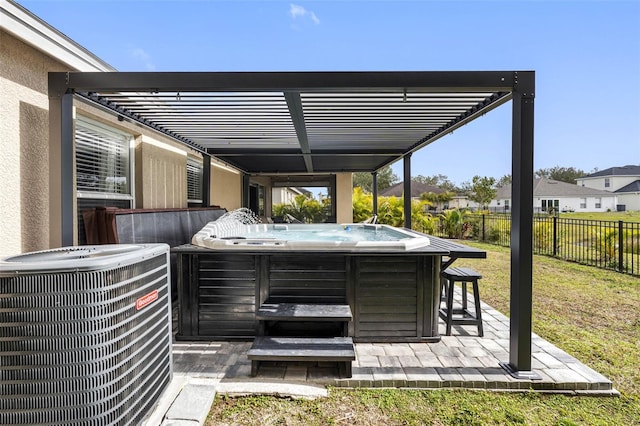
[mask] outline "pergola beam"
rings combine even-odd
[[[305,116],[299,92],[285,92],[284,94],[297,137],[304,160],[307,172],[313,173],[313,163],[310,155],[311,151],[309,145],[308,137],[305,122]]]
[[[470,91],[511,91],[517,82],[513,71],[470,71],[392,72],[221,72],[217,73],[201,72],[72,72],[52,73],[58,82],[53,86],[57,91],[66,88],[78,91],[121,92],[127,91],[156,93],[161,92],[188,92],[235,91],[239,92],[262,91],[316,91],[325,92],[351,90],[370,91],[400,90],[421,88],[426,92]]]

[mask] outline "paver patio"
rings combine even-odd
[[[190,378],[207,378],[217,380],[221,383],[251,384],[262,383],[330,385],[338,387],[384,387],[437,389],[442,388],[465,388],[509,391],[518,390],[529,390],[549,392],[600,395],[618,395],[610,380],[537,335],[532,334],[532,370],[540,376],[542,380],[517,380],[500,367],[500,362],[509,362],[509,319],[488,305],[482,303],[485,336],[481,338],[476,336],[476,326],[453,326],[452,336],[443,336],[439,343],[355,343],[356,359],[353,364],[353,376],[349,378],[339,378],[336,364],[330,363],[307,364],[303,363],[262,363],[257,377],[250,377],[251,365],[246,354],[252,342],[173,342],[174,374]],[[440,332],[444,335],[444,325],[441,321]],[[460,290],[456,287],[456,297],[460,299]]]

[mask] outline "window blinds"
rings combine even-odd
[[[82,192],[131,195],[130,168],[130,144],[131,136],[93,124],[85,119],[78,118],[76,122],[76,177],[77,191]]]
[[[188,157],[187,162],[187,191],[188,201],[192,203],[202,203],[203,181],[203,166],[202,161]]]

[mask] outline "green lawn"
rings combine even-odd
[[[297,401],[273,397],[259,396],[236,398],[216,398],[207,425],[239,424],[255,425],[417,425],[422,424],[445,425],[640,425],[640,278],[625,275],[541,256],[534,256],[534,272],[533,331],[540,335],[612,380],[616,389],[622,393],[620,397],[597,397],[554,395],[534,393],[503,393],[483,391],[442,390],[432,391],[381,389],[331,389],[329,398],[312,401]],[[459,260],[457,266],[470,266],[484,274],[481,289],[483,300],[504,313],[509,314],[509,249],[478,243],[467,243],[487,250],[489,256],[483,260]]]
[[[586,212],[560,213],[560,217],[564,218],[573,219],[599,220],[608,221],[619,221],[621,220],[627,222],[640,222],[640,211],[630,211],[626,212],[604,212],[600,213],[592,212]]]

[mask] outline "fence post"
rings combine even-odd
[[[557,216],[553,216],[553,257],[557,257]]]
[[[624,267],[623,263],[624,259],[623,252],[624,254],[624,250],[623,243],[624,245],[623,230],[623,226],[624,222],[622,220],[618,221],[618,268],[620,272],[624,272]]]
[[[486,241],[485,236],[485,218],[486,214],[484,212],[482,215],[482,241],[484,242]]]

